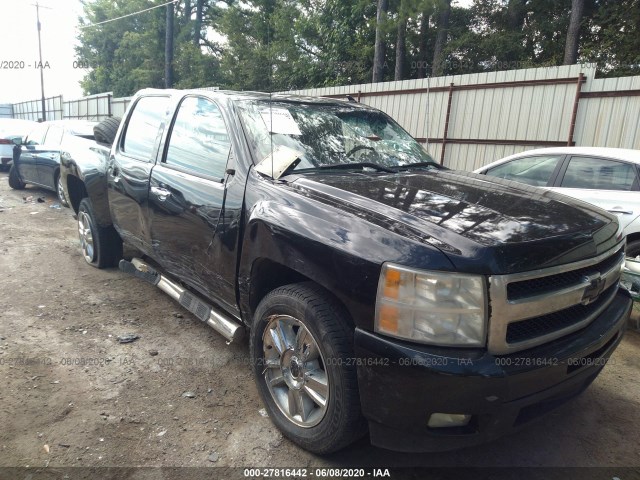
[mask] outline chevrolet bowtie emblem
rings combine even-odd
[[[605,287],[606,279],[602,277],[600,273],[596,273],[594,274],[583,276],[583,280],[588,284],[584,291],[581,303],[584,305],[588,305],[597,299],[604,289]]]

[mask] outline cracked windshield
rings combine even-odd
[[[246,125],[257,162],[271,154],[272,149],[289,154],[293,153],[300,161],[291,168],[298,172],[309,169],[367,163],[372,167],[398,167],[417,163],[434,162],[425,150],[405,131],[384,114],[364,109],[331,105],[290,103],[285,102],[247,101],[240,105],[241,115]]]

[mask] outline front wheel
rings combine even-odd
[[[11,188],[15,190],[20,190],[24,189],[26,185],[21,179],[17,168],[14,163],[10,169],[8,181]]]
[[[255,313],[250,342],[252,363],[259,392],[273,422],[285,436],[306,450],[320,454],[334,452],[348,445],[366,433],[366,424],[361,414],[355,363],[353,359],[353,331],[341,306],[319,287],[309,283],[299,283],[278,288],[268,294],[260,303]]]
[[[78,220],[78,230],[82,254],[87,263],[98,268],[102,268],[115,266],[122,257],[122,241],[113,226],[102,227],[97,224],[90,199],[84,197],[79,205],[77,218]]]

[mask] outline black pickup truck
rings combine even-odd
[[[338,450],[368,432],[373,444],[400,451],[443,451],[490,440],[522,426],[583,391],[593,381],[621,340],[633,301],[619,286],[625,243],[616,218],[591,205],[536,188],[440,167],[403,128],[382,112],[354,102],[258,93],[158,90],[143,90],[135,96],[109,147],[94,148],[92,153],[63,152],[61,172],[65,194],[77,215],[83,255],[92,266],[120,268],[155,285],[233,342],[249,331],[250,357],[259,391],[272,421],[286,436],[304,448],[319,454]],[[123,242],[141,252],[138,258],[121,259]]]

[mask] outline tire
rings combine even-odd
[[[98,268],[103,268],[115,266],[122,257],[122,241],[113,226],[105,227],[101,227],[96,223],[90,199],[84,197],[79,205],[78,212],[78,230],[83,258],[91,265]]]
[[[120,117],[110,117],[96,125],[93,130],[95,139],[98,143],[104,143],[102,144],[112,145],[116,135],[121,119]]]
[[[625,255],[628,257],[634,258],[640,255],[640,240],[635,240],[627,243]]]
[[[264,297],[256,309],[250,340],[250,354],[258,390],[272,421],[287,438],[306,450],[319,454],[327,454],[345,447],[366,433],[366,423],[361,413],[355,362],[346,361],[353,357],[353,330],[341,305],[320,288],[312,283],[298,283],[277,288]],[[287,349],[277,346],[284,343],[290,345]],[[273,338],[286,339],[283,343]]]
[[[24,189],[26,185],[20,178],[19,173],[15,165],[12,165],[10,169],[8,180],[10,187],[15,190],[20,190]]]
[[[62,185],[61,176],[59,173],[57,173],[54,180],[54,184],[56,187],[56,192],[58,199],[63,206],[68,208],[70,206],[68,202],[64,193],[64,190]]]

